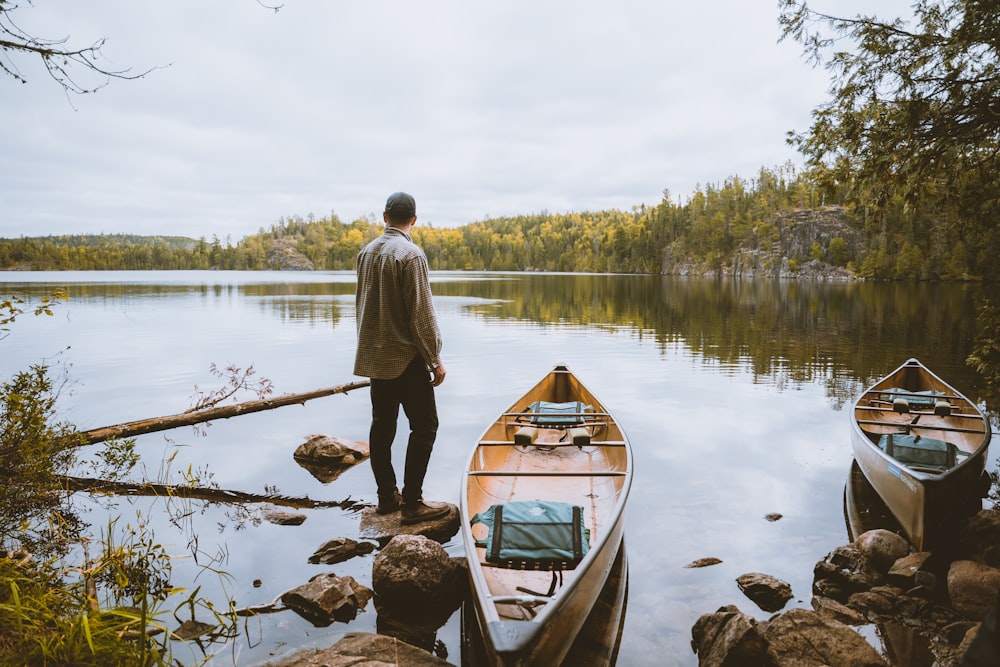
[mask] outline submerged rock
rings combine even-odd
[[[274,506],[269,505],[262,508],[262,514],[265,520],[276,525],[301,525],[307,518],[305,514],[280,509]]]
[[[356,556],[371,553],[375,547],[371,542],[358,542],[349,538],[340,537],[325,542],[309,557],[308,562],[314,564],[332,564],[345,561]]]

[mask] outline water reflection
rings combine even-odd
[[[459,297],[472,301],[463,306],[467,313],[488,320],[528,322],[548,326],[564,324],[628,331],[643,340],[652,339],[663,349],[679,342],[696,355],[734,371],[750,370],[759,381],[779,386],[792,382],[824,381],[831,399],[838,408],[890,368],[915,355],[962,387],[973,388],[973,400],[980,378],[964,364],[977,335],[976,300],[991,288],[970,284],[836,282],[714,279],[650,275],[520,274],[439,272],[432,275],[433,291],[438,298]],[[70,283],[70,300],[98,300],[108,308],[122,308],[154,298],[185,298],[217,305],[246,301],[256,303],[284,322],[337,324],[354,296],[353,272],[294,274],[291,280],[278,274],[202,273],[200,281],[185,282],[179,278],[195,272],[181,272],[174,282],[87,281]],[[46,273],[31,281],[5,283],[5,290],[32,298],[44,296],[51,285],[60,285],[61,273]]]
[[[844,514],[847,527],[848,542],[852,542],[864,532],[880,528],[894,532],[901,531],[901,527],[862,472],[856,461],[852,461],[844,492]],[[914,628],[907,627],[898,621],[876,624],[875,632],[882,645],[883,652],[893,665],[912,667],[930,667],[935,664],[936,659],[931,651],[928,637]]]

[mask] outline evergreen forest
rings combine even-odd
[[[811,175],[788,164],[774,169],[762,168],[754,178],[731,177],[720,184],[700,187],[683,203],[666,191],[657,206],[636,205],[631,211],[612,210],[566,213],[543,212],[487,219],[452,228],[418,224],[413,231],[414,241],[425,250],[431,270],[596,272],[601,273],[672,273],[680,265],[686,273],[728,274],[737,257],[748,252],[762,253],[776,267],[784,259],[787,274],[816,261],[870,279],[993,280],[998,277],[990,259],[1000,249],[992,224],[956,236],[946,217],[934,215],[936,204],[930,197],[921,208],[897,203],[874,212],[849,198],[847,189],[836,185],[821,187]],[[218,239],[126,235],[58,236],[0,239],[0,270],[352,270],[359,249],[382,232],[382,223],[365,217],[346,224],[333,213],[324,218],[291,216],[234,243]],[[814,242],[793,246],[782,242],[781,217],[802,210],[834,211],[843,231],[813,230]],[[674,262],[664,266],[668,253]]]

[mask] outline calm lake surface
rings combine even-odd
[[[983,381],[964,363],[979,333],[975,314],[981,286],[712,280],[649,276],[434,273],[432,284],[445,342],[446,382],[437,390],[441,428],[425,486],[425,497],[458,504],[460,475],[474,442],[492,419],[556,364],[566,364],[613,411],[632,441],[636,469],[625,530],[629,570],[627,605],[617,664],[697,666],[690,644],[691,627],[699,616],[731,603],[762,621],[769,617],[740,593],[735,579],[746,572],[764,572],[791,583],[795,597],[786,608],[810,606],[813,565],[847,538],[842,498],[851,463],[847,407],[859,390],[914,356],[976,401]],[[196,393],[219,387],[210,365],[249,367],[274,383],[275,393],[302,392],[352,381],[355,340],[354,273],[160,272],[0,273],[0,296],[36,297],[65,285],[71,298],[50,317],[21,316],[0,345],[0,378],[44,361],[70,379],[60,401],[62,418],[81,430],[186,411]],[[172,583],[212,596],[218,607],[263,605],[322,571],[351,576],[370,587],[372,554],[334,565],[311,565],[306,560],[327,539],[358,536],[360,514],[336,508],[308,510],[301,527],[242,521],[237,506],[173,499],[80,497],[96,533],[118,513],[122,523],[146,522],[175,558]],[[321,500],[376,500],[367,462],[324,485],[293,461],[292,451],[312,433],[367,441],[370,402],[366,389],[212,423],[202,435],[189,427],[139,437],[145,478],[179,483],[187,471],[221,488],[256,493],[269,491]],[[304,648],[328,647],[347,631],[376,631],[377,614],[372,603],[352,622],[318,629],[288,610],[248,621],[239,641],[206,649],[212,665],[259,665]],[[461,664],[458,613],[437,634],[453,664]],[[177,657],[192,664],[206,656],[195,646],[178,650]],[[684,566],[706,556],[723,560],[717,566],[695,569]],[[452,556],[463,554],[458,535],[444,547]],[[223,578],[201,570],[206,563],[228,574]],[[993,471],[1000,451],[990,451],[986,464]],[[401,455],[405,447],[402,427],[395,450]],[[878,647],[877,632],[865,634]]]

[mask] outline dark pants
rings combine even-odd
[[[399,407],[402,406],[409,423],[410,431],[406,453],[402,492],[404,503],[413,503],[422,498],[422,486],[435,440],[438,426],[438,420],[434,392],[429,373],[422,358],[418,354],[399,377],[389,380],[371,379],[370,392],[372,407],[372,420],[370,432],[370,461],[380,498],[391,498],[397,487],[396,475],[392,463],[391,448],[396,434]]]

